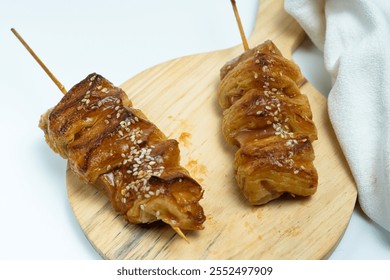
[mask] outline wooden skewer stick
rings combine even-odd
[[[35,53],[31,48],[24,40],[17,31],[13,28],[11,28],[11,30],[18,39],[33,57],[48,75],[51,79],[63,93],[64,94],[68,93],[67,92],[67,90],[65,88],[51,72],[46,66]]]
[[[24,40],[17,31],[13,28],[11,28],[11,30],[14,34],[33,57],[39,64],[61,91],[65,94],[67,93],[66,89],[51,72],[30,47]],[[188,239],[186,237],[179,227],[173,226],[171,226],[174,231],[182,238],[189,243]]]
[[[247,40],[245,34],[238,11],[235,0],[231,0],[231,2],[235,16],[239,29],[243,45],[245,51],[249,50],[249,48]]]
[[[187,238],[184,234],[179,227],[171,226],[172,229],[182,238],[188,243],[189,243],[188,239]]]

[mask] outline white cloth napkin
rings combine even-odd
[[[333,85],[328,97],[329,116],[341,146],[349,164],[358,188],[358,197],[361,208],[371,219],[390,232],[390,0],[285,0],[285,10],[296,19],[317,47],[324,52],[325,65],[332,77]]]

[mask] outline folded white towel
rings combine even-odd
[[[332,76],[333,86],[328,97],[329,116],[341,146],[351,169],[358,188],[358,197],[361,208],[369,217],[384,228],[390,231],[390,0],[285,0],[285,10],[298,21],[316,46],[324,52],[325,66]]]

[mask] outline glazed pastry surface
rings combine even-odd
[[[187,230],[202,230],[205,217],[199,202],[204,194],[202,188],[180,164],[180,153],[177,141],[166,137],[140,110],[135,109],[124,91],[114,86],[105,78],[96,74],[91,74],[71,89],[54,108],[50,109],[41,117],[40,126],[45,134],[46,141],[52,149],[63,157],[69,160],[70,169],[87,183],[95,185],[104,191],[116,212],[124,216],[129,223],[149,223],[160,220],[176,228]]]
[[[309,196],[315,194],[318,183],[318,174],[313,164],[314,152],[311,142],[317,139],[317,131],[313,121],[309,101],[299,90],[303,77],[298,66],[293,62],[285,58],[271,41],[266,42],[246,52],[224,65],[220,72],[221,81],[218,90],[218,100],[223,112],[222,132],[227,142],[238,147],[234,161],[234,169],[237,182],[244,195],[251,204],[260,205],[277,198],[286,193],[299,196]]]

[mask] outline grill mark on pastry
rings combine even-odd
[[[83,121],[83,119],[94,117],[93,115],[97,110],[98,112],[98,108],[84,108],[84,111],[82,115],[78,112],[73,110],[70,115],[61,126],[60,124],[57,130],[60,135],[65,135],[69,130],[75,121]],[[72,106],[63,106],[65,107],[59,109],[58,111],[65,111],[72,108],[70,107]],[[51,118],[55,118],[54,119],[58,117],[57,110],[55,110],[51,116]],[[88,127],[92,127],[98,120],[95,120],[95,123]],[[101,121],[107,121],[107,116],[106,119]],[[80,98],[78,102],[79,104],[80,102]],[[91,104],[93,107],[93,103],[91,103]],[[106,124],[110,124],[108,123],[106,122]],[[110,120],[113,121],[114,119]]]
[[[85,97],[84,95],[78,95],[73,93],[76,93],[84,86],[82,82],[80,82],[72,88],[72,89],[69,93],[64,96],[64,98],[60,104],[56,106],[52,113],[50,117],[51,119],[55,119],[62,115],[63,113],[69,109],[71,109],[76,106],[77,107],[79,107],[75,105],[83,102],[81,101],[86,98]],[[73,116],[68,118],[67,119],[61,127],[60,125],[58,132],[61,134],[65,134],[65,133],[71,124],[73,120],[73,117],[77,117],[77,111],[73,111],[71,115]],[[90,91],[95,88],[94,87],[93,85],[97,83],[98,81],[99,80],[94,78],[92,81],[95,80],[94,82],[89,82],[91,83],[88,87],[89,91]],[[96,74],[92,74],[87,77],[88,80],[91,80],[92,77],[96,77]],[[73,100],[71,101],[68,100]]]
[[[107,137],[111,138],[112,134],[118,130],[118,126],[120,125],[106,125],[104,130],[98,134],[96,138],[90,138],[90,141],[84,142],[77,145],[72,145],[72,150],[82,149],[86,149],[86,151],[84,155],[84,164],[80,165],[79,168],[82,172],[86,172],[88,170],[92,156],[93,152],[98,148]],[[102,170],[101,173],[105,173],[108,171],[106,170]],[[79,138],[82,137],[79,134]],[[92,128],[93,130],[93,125]]]
[[[79,168],[83,173],[88,170],[90,164],[90,160],[93,158],[92,154],[98,149],[104,140],[109,137],[111,138],[116,132],[122,132],[122,135],[118,136],[124,136],[124,135],[121,129],[121,122],[127,119],[139,119],[133,113],[127,110],[120,104],[111,102],[108,106],[104,104],[100,105],[93,109],[87,109],[85,115],[92,111],[97,110],[101,107],[105,105],[104,110],[107,110],[111,108],[114,108],[113,112],[107,114],[104,120],[99,120],[105,122],[104,129],[102,132],[98,126],[102,124],[96,122],[100,122],[95,120],[95,123],[88,127],[84,127],[82,131],[77,134],[73,142],[79,140],[85,133],[89,133],[88,129],[99,129],[100,132],[97,137],[93,138],[89,138],[89,141],[81,143],[77,145],[72,145],[72,149],[86,149],[84,156],[84,164],[80,165]],[[112,101],[120,100],[119,97],[108,95],[106,98],[112,97]],[[98,99],[90,105],[94,106],[93,104],[97,104],[100,102]],[[109,170],[101,170],[102,174]],[[106,92],[110,92],[106,87],[101,89],[107,89]],[[94,82],[100,81],[99,79],[95,79]],[[119,96],[121,91],[116,91]],[[121,111],[121,115],[117,115],[120,113],[114,113]],[[75,111],[74,114],[78,114]],[[112,117],[113,114],[116,117]]]

